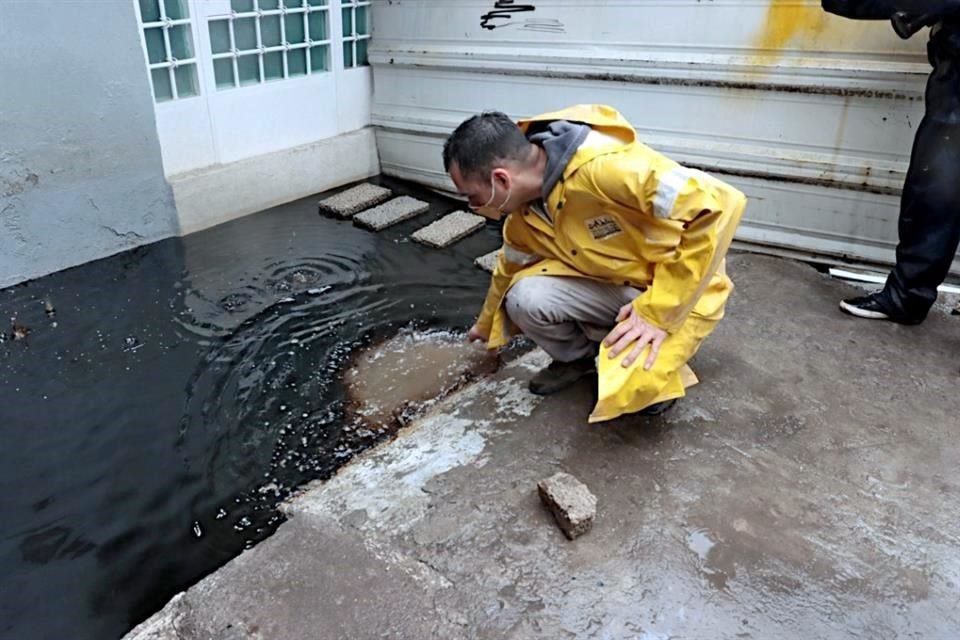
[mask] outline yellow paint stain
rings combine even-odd
[[[817,38],[827,26],[827,13],[820,7],[820,3],[810,4],[796,0],[770,0],[757,48],[768,51],[773,50],[777,51],[790,44],[804,45]]]
[[[826,28],[828,23],[828,18],[819,3],[810,4],[801,0],[771,0],[765,18],[755,45],[764,55],[775,55],[789,45],[804,49],[812,45]]]

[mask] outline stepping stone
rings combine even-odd
[[[500,248],[475,259],[474,264],[485,271],[492,274],[495,268],[500,250]]]
[[[364,183],[320,201],[319,206],[319,213],[346,219],[365,209],[378,205],[388,200],[393,195],[389,189],[368,183]]]
[[[449,214],[412,234],[411,239],[435,248],[444,248],[469,235],[484,226],[485,222],[483,217],[461,211],[457,211]]]
[[[425,212],[429,209],[429,204],[408,196],[401,196],[358,214],[353,217],[354,224],[371,230],[378,231],[411,218]]]

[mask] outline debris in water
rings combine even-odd
[[[15,341],[25,340],[30,334],[32,330],[27,326],[17,323],[14,316],[11,320],[11,338]]]
[[[56,316],[56,310],[52,302],[48,299],[44,302],[45,311],[46,315],[52,319]]]

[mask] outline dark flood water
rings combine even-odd
[[[318,215],[315,196],[181,239],[170,240],[0,291],[0,318],[8,334],[8,317],[31,329],[27,339],[0,343],[0,582],[0,637],[20,639],[117,639],[182,590],[272,532],[281,521],[275,506],[298,485],[328,475],[379,436],[345,424],[339,376],[350,354],[365,343],[405,326],[467,329],[480,305],[489,279],[471,261],[498,245],[498,230],[491,226],[446,250],[429,249],[406,240],[410,232],[457,206],[418,190],[396,188],[433,202],[432,212],[376,235]]]

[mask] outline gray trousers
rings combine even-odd
[[[531,276],[522,279],[512,286],[507,295],[505,308],[510,318],[525,334],[556,361],[566,362],[597,355],[598,344],[614,326],[619,309],[640,295],[642,291],[632,287],[600,282],[585,278],[550,276]]]

